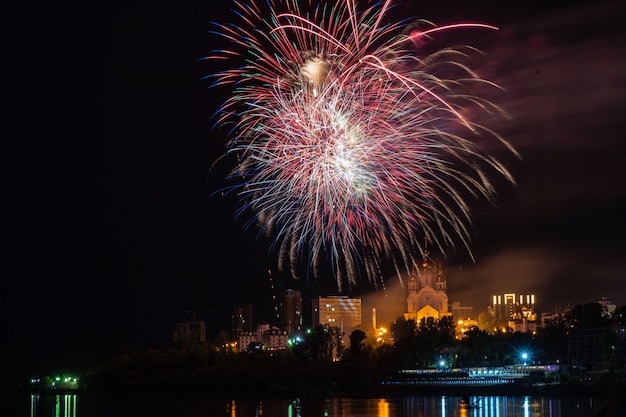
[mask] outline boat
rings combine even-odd
[[[390,387],[394,386],[398,387],[403,386],[433,386],[431,387],[468,386],[478,387],[491,386],[512,385],[516,382],[511,379],[506,379],[498,377],[469,377],[463,376],[461,377],[445,377],[423,378],[394,378],[382,381],[381,385]]]

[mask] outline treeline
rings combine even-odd
[[[359,344],[351,343],[349,353],[383,358],[395,369],[418,368],[422,369],[435,368],[445,369],[490,366],[502,366],[520,364],[559,364],[610,371],[623,371],[626,364],[626,336],[623,331],[626,320],[626,305],[619,308],[609,315],[599,303],[578,304],[567,312],[548,321],[534,332],[515,332],[510,329],[489,332],[478,327],[474,327],[465,332],[462,339],[457,340],[454,320],[448,316],[438,320],[431,318],[423,319],[419,322],[398,318],[390,327],[393,343],[372,348],[372,343],[368,344],[364,332],[355,331],[350,337],[352,342],[362,340]],[[584,344],[585,357],[579,356],[580,344]]]
[[[285,395],[359,393],[377,390],[382,380],[402,369],[431,368],[445,369],[484,366],[502,366],[522,363],[555,364],[567,365],[571,359],[568,341],[574,329],[619,325],[624,324],[626,308],[621,306],[611,317],[604,315],[599,303],[580,304],[565,315],[551,321],[535,333],[506,332],[490,333],[476,327],[466,332],[464,339],[456,340],[453,320],[444,317],[440,321],[430,318],[417,322],[399,317],[391,326],[393,342],[378,344],[360,329],[342,336],[338,328],[318,326],[304,336],[301,342],[283,350],[266,350],[253,346],[242,352],[232,348],[230,344],[203,343],[175,345],[160,349],[106,356],[92,359],[81,364],[78,370],[83,388],[92,392],[127,393],[192,393],[242,395]],[[624,340],[613,333],[603,333],[603,340],[599,341],[596,362],[609,372],[623,375],[625,363]]]
[[[221,347],[210,343],[201,343],[172,346],[165,348],[93,358],[83,363],[78,371],[84,391],[102,393],[190,393],[242,395],[293,395],[312,394],[329,395],[347,390],[351,392],[363,392],[377,387],[380,379],[394,371],[389,366],[385,356],[370,349],[357,353],[339,348],[337,328],[319,326],[305,336],[303,342],[283,350],[268,350],[256,349],[240,352],[226,346]],[[337,360],[337,352],[342,356],[342,360]]]

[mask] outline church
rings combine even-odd
[[[441,266],[426,255],[424,262],[413,272],[409,278],[407,286],[407,311],[403,314],[406,320],[412,319],[419,323],[422,318],[432,317],[438,320],[445,316],[450,316],[451,314],[448,309],[447,284]]]

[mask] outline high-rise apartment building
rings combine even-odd
[[[312,300],[313,321],[313,325],[327,325],[337,327],[344,331],[348,331],[357,327],[362,323],[361,312],[361,298],[351,298],[347,296],[329,296],[327,297],[320,297]]]
[[[254,330],[253,317],[253,309],[252,304],[244,303],[246,304],[237,304],[233,306],[232,323],[232,329],[235,334],[238,335],[242,332],[251,332]]]
[[[289,334],[301,333],[303,324],[302,311],[302,296],[299,290],[288,289],[282,292],[281,309],[281,321],[282,329]]]

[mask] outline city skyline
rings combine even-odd
[[[538,301],[540,306],[541,298],[528,289],[528,291],[516,294],[508,292],[487,295],[482,299],[470,304],[466,304],[450,297],[445,313],[451,314],[455,322],[469,318],[477,323],[480,315],[491,312],[495,319],[506,317],[508,321],[522,318],[522,313],[526,307],[529,315],[523,315],[540,327],[543,320],[561,314],[565,314],[577,305],[592,303],[599,303],[605,307],[609,313],[615,308],[625,304],[616,303],[609,297],[603,296],[597,299],[580,300],[569,305],[546,309],[536,308]],[[370,293],[360,297],[350,298],[350,302],[358,299],[359,316],[361,320],[358,326],[350,325],[350,329],[358,328],[366,331],[370,331],[378,326],[388,328],[392,323],[401,318],[419,320],[411,315],[407,316],[407,303],[411,302],[410,295],[411,289],[398,287],[384,294],[380,293]],[[245,304],[250,310],[250,317],[262,317],[251,320],[253,327],[266,324],[276,327],[290,334],[303,332],[316,326],[317,322],[316,316],[322,313],[314,307],[319,304],[318,298],[301,299],[302,305],[313,304],[313,309],[303,309],[307,312],[301,314],[302,326],[300,331],[291,331],[286,327],[282,313],[273,320],[258,310],[256,316],[252,311],[260,306],[263,311],[264,305],[257,303]],[[212,330],[214,336],[223,331],[230,332],[235,335],[239,332],[237,326],[230,328],[217,328],[213,322]],[[348,296],[327,295],[319,297],[319,300],[347,299]],[[232,315],[237,316],[241,305],[234,305]],[[465,312],[472,311],[468,314],[454,314],[455,309]],[[300,292],[299,290],[285,289],[287,293]],[[281,312],[285,311],[282,303],[277,307]],[[322,320],[328,325],[339,325]],[[210,315],[207,320],[210,326],[211,320]],[[253,332],[251,327],[247,332]]]
[[[263,244],[253,233],[242,232],[242,218],[235,218],[233,201],[211,195],[220,183],[209,167],[224,150],[226,136],[212,128],[211,116],[227,92],[219,89],[208,91],[203,78],[215,69],[201,59],[215,46],[210,21],[228,22],[230,1],[213,2],[151,3],[128,5],[45,4],[30,10],[14,4],[23,35],[9,51],[16,65],[9,67],[16,81],[10,84],[12,137],[8,139],[5,199],[9,211],[4,224],[6,271],[3,275],[0,317],[9,340],[6,347],[7,368],[18,374],[58,357],[160,346],[171,338],[171,325],[193,309],[229,316],[234,303],[257,302],[275,316],[272,295],[295,284],[289,277],[276,271]],[[616,1],[577,1],[564,5],[439,4],[406,2],[395,10],[400,16],[414,16],[443,24],[462,19],[492,24],[500,29],[471,40],[484,54],[478,72],[503,88],[492,97],[511,116],[492,127],[516,147],[524,159],[507,161],[519,185],[502,193],[495,205],[471,205],[474,260],[460,253],[449,253],[444,262],[450,299],[469,306],[485,294],[532,291],[541,311],[598,300],[605,295],[618,305],[626,304],[626,226],[621,218],[626,210],[626,143],[622,138],[626,128],[622,110],[626,97],[626,64],[622,51],[626,36],[621,20],[626,15],[624,5]],[[359,287],[360,297],[392,296],[401,290],[397,276],[389,272],[377,288]],[[302,277],[297,286],[308,293],[330,295],[336,290],[331,279],[323,276],[319,281]]]

